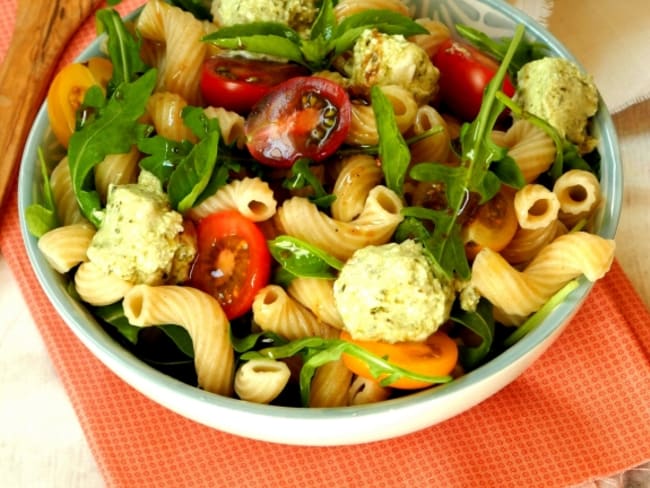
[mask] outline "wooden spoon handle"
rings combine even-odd
[[[40,104],[44,97],[58,60],[67,42],[84,20],[100,2],[96,0],[49,0],[36,2],[30,1],[19,1],[13,37],[5,58],[0,67],[0,150],[2,154],[0,161],[0,207],[11,183],[15,182],[14,178],[26,139]]]

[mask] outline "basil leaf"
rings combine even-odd
[[[283,235],[276,238],[268,242],[269,250],[276,261],[286,270],[295,276],[300,277],[325,278],[335,278],[337,274],[336,271],[340,271],[344,265],[339,260],[320,249],[308,243],[294,237]]]
[[[376,121],[379,142],[378,151],[387,187],[399,195],[403,195],[403,185],[411,157],[410,151],[398,127],[392,105],[379,86],[375,85],[371,89],[371,103]]]
[[[72,134],[69,144],[68,159],[73,189],[82,213],[97,227],[100,221],[98,213],[102,205],[98,194],[94,189],[94,184],[91,177],[93,168],[111,154],[127,153],[143,136],[145,129],[137,120],[145,113],[146,103],[156,83],[156,70],[150,70],[132,83],[125,83],[119,86],[94,120]]]

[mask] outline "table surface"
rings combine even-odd
[[[0,470],[3,486],[14,487],[55,486],[95,488],[104,485],[68,398],[48,356],[45,347],[19,291],[15,280],[5,261],[0,257],[0,378]],[[650,236],[650,219],[647,212],[650,207],[650,101],[633,106],[615,116],[614,120],[618,133],[624,169],[625,192],[622,215],[616,240],[617,244],[616,256],[646,306],[650,309],[650,260],[648,256]],[[603,481],[585,483],[581,488],[601,486],[624,486],[623,476],[619,475]],[[633,476],[641,476],[650,484],[650,463],[641,471],[636,471]]]

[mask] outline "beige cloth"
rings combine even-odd
[[[567,48],[593,77],[610,112],[618,112],[629,106],[650,98],[650,4],[646,0],[508,0],[516,7],[521,9],[547,27]]]

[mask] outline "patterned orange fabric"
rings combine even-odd
[[[650,460],[650,316],[617,263],[603,280],[596,284],[586,302],[557,342],[522,376],[499,393],[465,413],[436,426],[397,439],[356,446],[318,448],[287,446],[244,439],[199,425],[157,405],[120,380],[89,353],[58,316],[43,293],[30,266],[21,238],[14,190],[0,214],[0,249],[19,282],[20,287],[75,409],[108,486],[123,487],[214,487],[247,485],[263,487],[324,486],[351,487],[478,487],[567,486],[618,472]],[[0,56],[4,55],[13,23],[15,1],[2,0],[0,7]],[[62,62],[70,61],[94,35],[91,18],[71,43]],[[118,8],[124,13],[142,2],[124,1]]]

